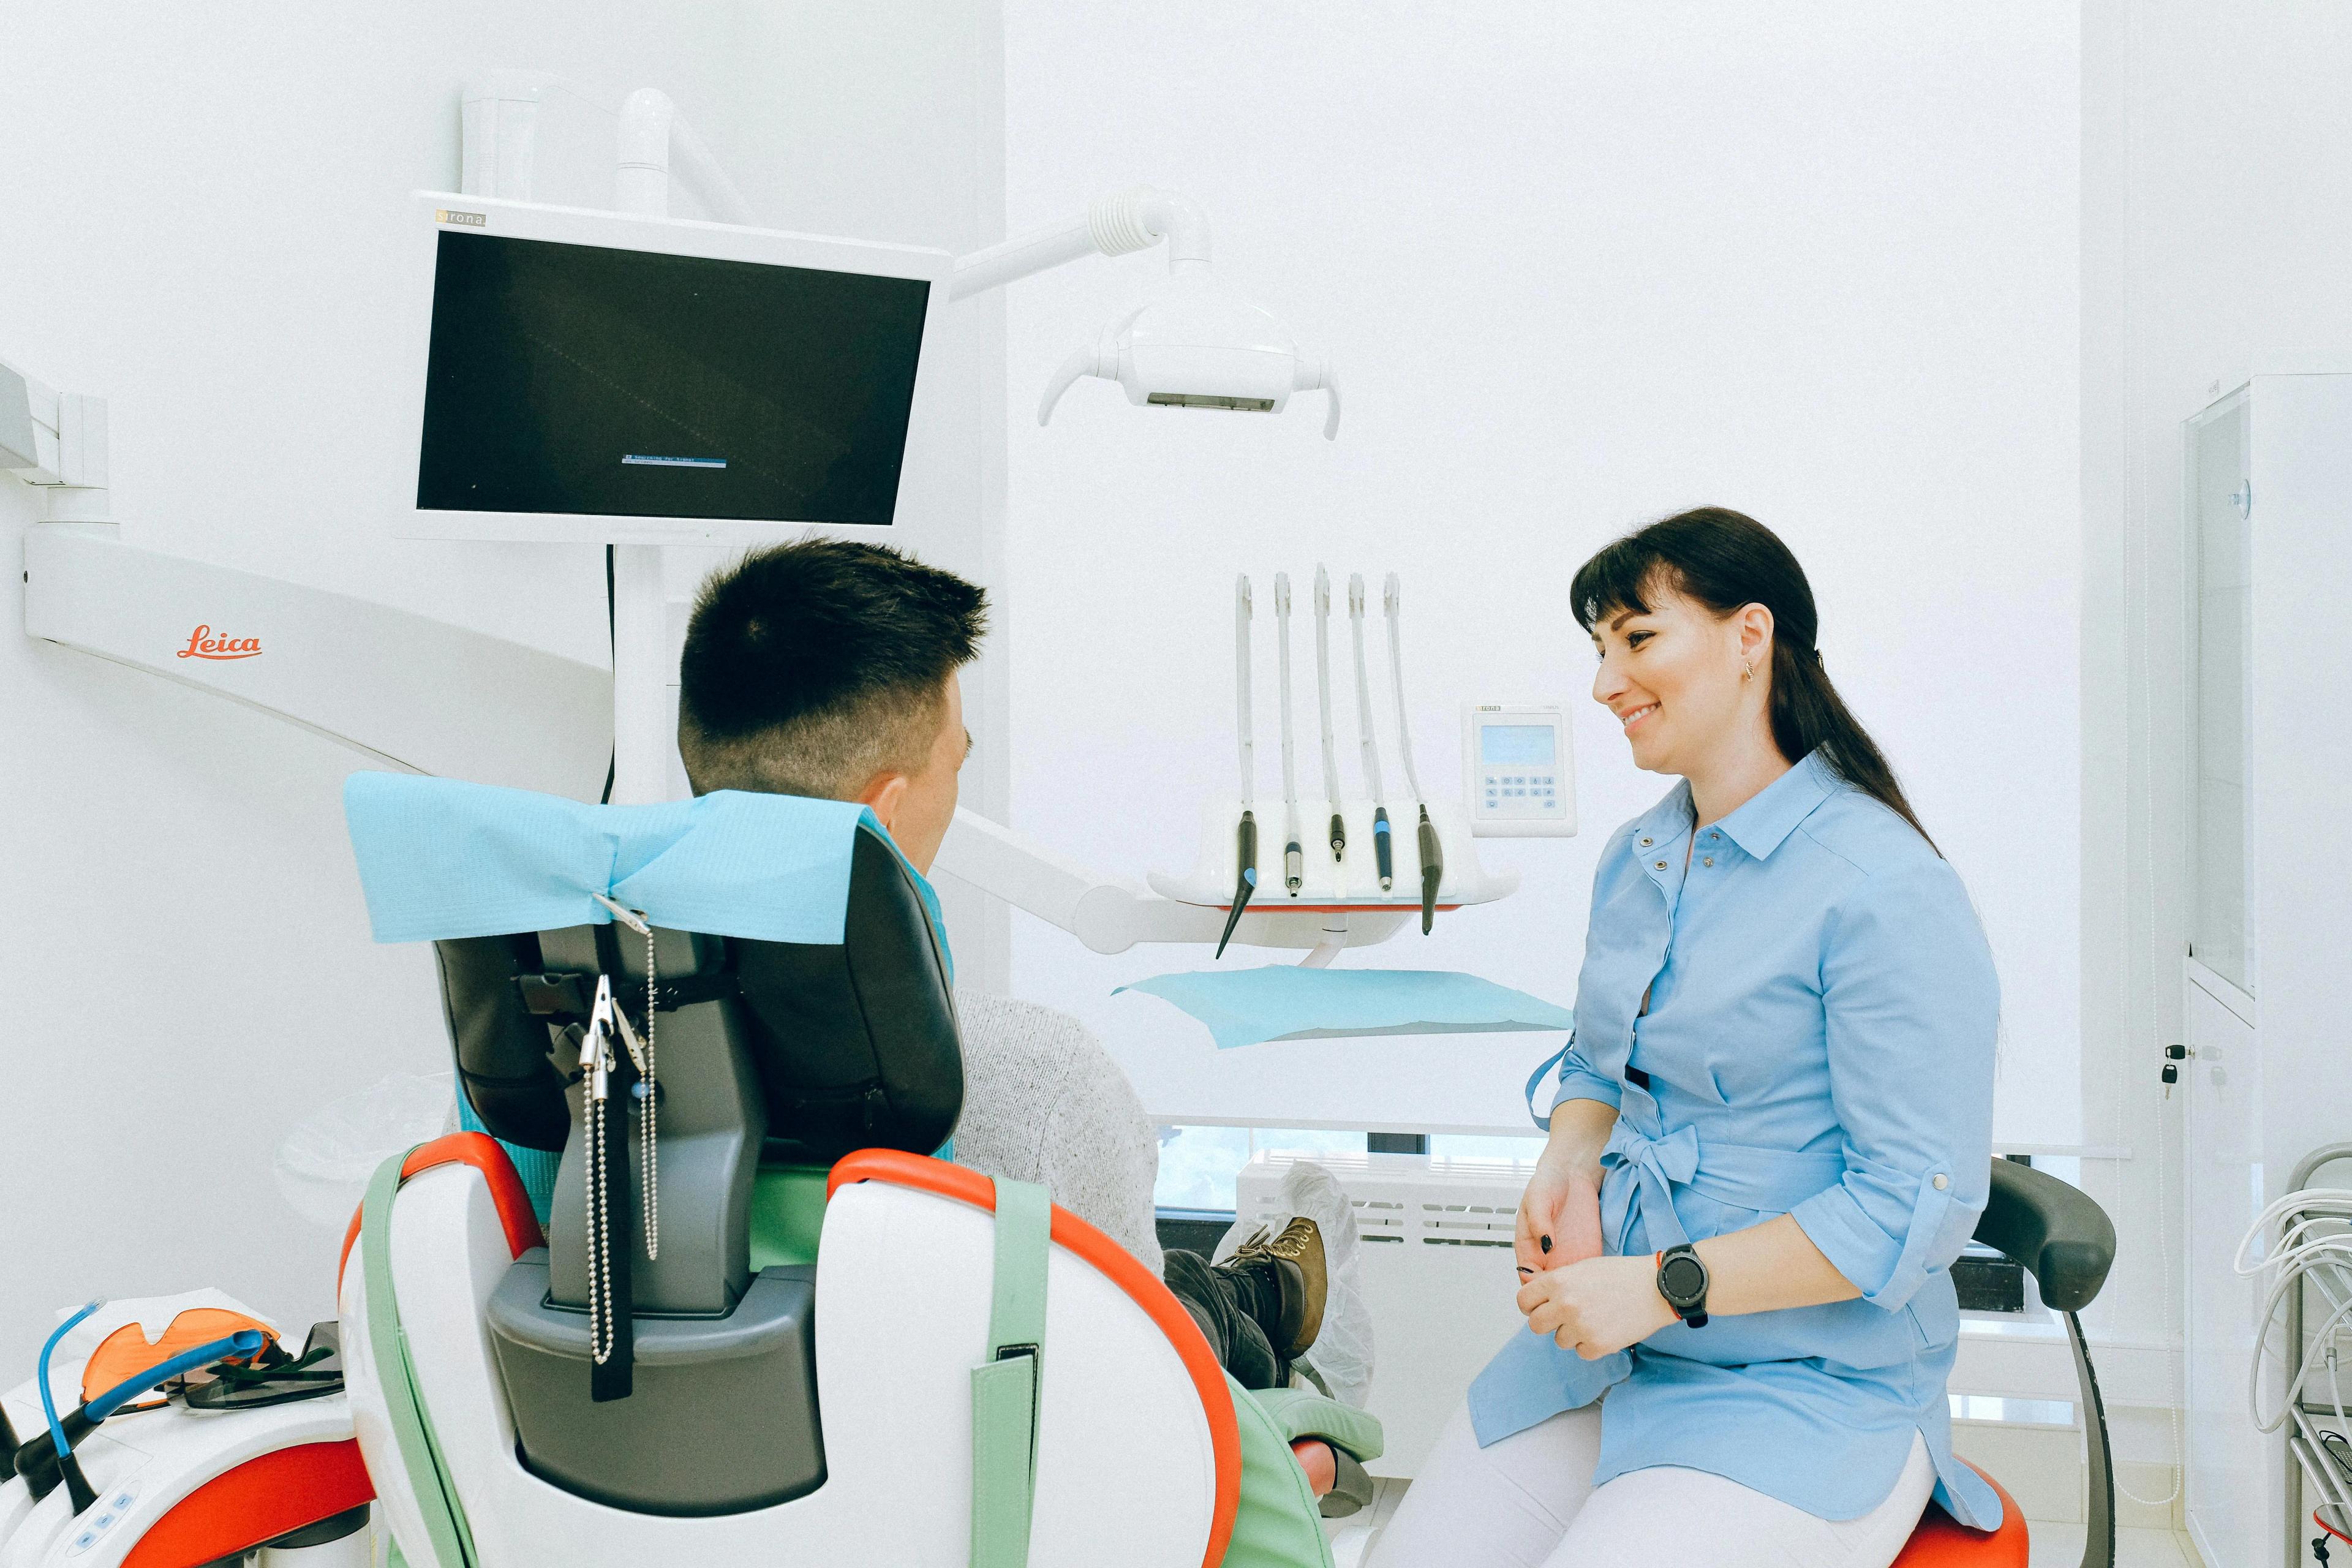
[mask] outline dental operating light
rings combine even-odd
[[[1200,205],[1181,195],[1140,186],[1092,201],[1083,216],[1027,234],[959,260],[950,296],[958,300],[1092,253],[1118,257],[1165,241],[1169,247],[1170,281],[1155,298],[1109,324],[1060,364],[1041,400],[1038,423],[1045,425],[1064,394],[1081,378],[1092,377],[1118,382],[1132,405],[1250,412],[1281,412],[1294,392],[1319,390],[1327,395],[1325,438],[1335,439],[1340,416],[1339,384],[1327,357],[1303,349],[1274,314],[1235,294],[1211,272],[1209,224]]]

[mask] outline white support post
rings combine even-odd
[[[613,547],[614,773],[611,799],[614,804],[653,804],[671,798],[670,760],[676,752],[675,721],[667,698],[675,677],[668,636],[663,546],[621,544]]]

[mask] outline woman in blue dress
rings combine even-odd
[[[1777,535],[1740,513],[1706,508],[1658,521],[1601,550],[1575,576],[1570,606],[1601,657],[1593,694],[1621,721],[1637,767],[1681,779],[1659,804],[1616,832],[1600,856],[1571,1042],[1559,1060],[1546,1148],[1517,1215],[1518,1305],[1528,1322],[1475,1381],[1378,1544],[1380,1568],[1696,1563],[1886,1568],[1932,1498],[1967,1525],[1998,1524],[1999,1498],[1951,1453],[1947,1389],[1959,1323],[1949,1272],[1987,1197],[1998,992],[1989,950],[1962,884],[1919,825],[1882,753],[1838,698],[1818,654],[1815,603],[1801,568]]]

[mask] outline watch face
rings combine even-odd
[[[1705,1289],[1706,1273],[1704,1267],[1697,1259],[1687,1256],[1679,1256],[1666,1260],[1660,1270],[1659,1280],[1660,1292],[1671,1305],[1685,1306],[1696,1303]]]

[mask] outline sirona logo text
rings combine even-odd
[[[486,226],[486,215],[448,209],[436,209],[436,219],[441,223],[479,227]]]
[[[259,656],[263,650],[257,637],[236,639],[214,637],[212,628],[207,625],[199,625],[191,634],[186,647],[178,651],[175,657],[221,660],[247,658]]]

